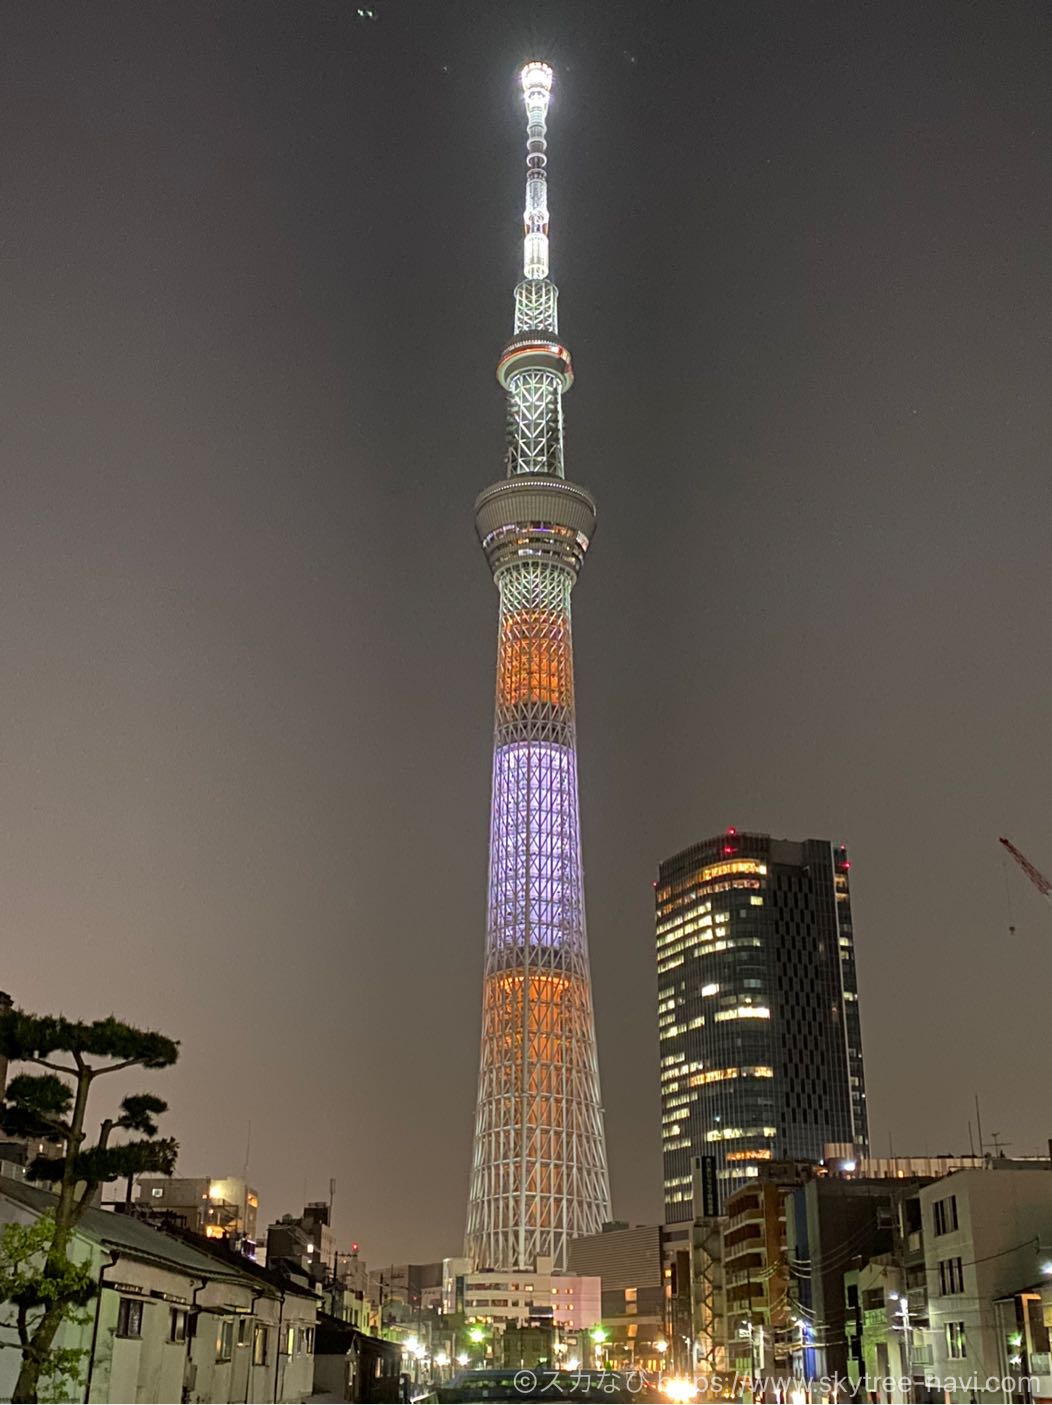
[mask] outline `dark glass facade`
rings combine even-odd
[[[690,1217],[692,1157],[715,1155],[721,1196],[757,1177],[762,1161],[820,1160],[828,1143],[864,1154],[868,1135],[846,847],[815,840],[798,842],[730,831],[695,845],[661,864],[655,889],[665,1202],[667,1221]]]

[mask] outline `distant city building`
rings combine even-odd
[[[364,1331],[369,1328],[370,1308],[367,1295],[367,1270],[359,1258],[356,1245],[349,1253],[338,1252],[330,1225],[331,1205],[324,1201],[309,1202],[299,1217],[287,1215],[267,1228],[266,1264],[275,1268],[287,1267],[303,1273],[324,1297],[326,1309],[333,1318]]]
[[[337,1257],[334,1236],[330,1226],[330,1205],[326,1202],[309,1202],[299,1217],[288,1215],[268,1226],[266,1244],[266,1262],[271,1265],[281,1261],[294,1262],[316,1278],[334,1275]]]
[[[369,1274],[369,1294],[382,1310],[384,1323],[388,1325],[418,1320],[423,1313],[441,1304],[442,1298],[443,1266],[441,1260],[426,1264],[399,1264],[371,1270]]]
[[[868,1135],[847,851],[821,840],[793,841],[731,831],[701,842],[661,863],[655,888],[664,1181],[667,1220],[692,1216],[692,1158],[711,1154],[721,1196],[756,1176],[765,1161],[819,1160],[830,1142],[852,1155],[866,1154]]]
[[[159,1225],[171,1224],[214,1239],[226,1239],[241,1247],[250,1257],[254,1250],[257,1238],[258,1192],[241,1177],[144,1177],[137,1182],[134,1205],[139,1216]]]
[[[574,1333],[587,1330],[599,1323],[602,1317],[600,1280],[594,1275],[556,1272],[551,1257],[538,1258],[533,1268],[507,1271],[475,1271],[469,1257],[447,1258],[443,1264],[443,1312],[447,1314],[461,1312],[469,1318],[511,1325],[550,1324]]]
[[[607,1350],[610,1366],[656,1371],[668,1368],[685,1369],[690,1360],[691,1318],[690,1228],[686,1224],[633,1226],[612,1221],[600,1233],[571,1240],[570,1265],[575,1272],[596,1277],[601,1283],[602,1324],[609,1334]]]

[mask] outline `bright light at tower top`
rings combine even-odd
[[[553,80],[553,71],[547,64],[537,61],[531,61],[522,68],[521,77],[522,86],[525,93],[539,89],[547,94],[551,92]]]

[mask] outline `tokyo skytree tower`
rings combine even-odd
[[[485,490],[476,501],[476,528],[500,595],[487,923],[480,1072],[465,1251],[478,1268],[529,1269],[540,1255],[565,1268],[571,1238],[597,1232],[611,1213],[586,934],[579,820],[570,595],[594,529],[596,510],[591,493],[564,478],[562,396],[573,380],[570,354],[557,336],[557,289],[548,278],[546,124],[553,71],[534,61],[521,72],[528,128],[523,280],[516,286],[514,333],[498,360],[497,377],[507,396],[507,476]]]

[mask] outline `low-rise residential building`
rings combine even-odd
[[[371,1336],[344,1321],[322,1316],[319,1320],[316,1339],[314,1391],[316,1397],[339,1402],[365,1401],[378,1402],[401,1401],[402,1353],[401,1345]]]
[[[913,1364],[907,1338],[908,1327],[903,1298],[903,1276],[892,1254],[875,1257],[845,1273],[845,1331],[849,1377],[853,1394],[857,1397],[882,1402],[896,1401],[906,1393],[892,1383],[911,1378]],[[914,1390],[910,1398],[914,1401],[926,1399]]]
[[[991,1162],[985,1170],[958,1171],[925,1187],[920,1195],[930,1325],[931,1373],[940,1383],[946,1402],[1002,1401],[1007,1398],[1002,1376],[1020,1371],[1026,1362],[1022,1345],[1028,1326],[1033,1339],[1037,1310],[1027,1307],[1022,1324],[1012,1324],[1007,1336],[1020,1336],[1014,1345],[1006,1340],[1005,1298],[1027,1303],[1025,1288],[1052,1276],[1052,1173],[1047,1162]],[[1028,1385],[1020,1398],[1031,1398],[1035,1392]]]
[[[788,1294],[793,1341],[792,1362],[795,1374],[804,1378],[833,1377],[847,1378],[860,1365],[857,1358],[849,1359],[848,1319],[858,1313],[858,1304],[845,1290],[845,1276],[875,1258],[893,1253],[896,1242],[896,1217],[899,1198],[916,1190],[918,1183],[905,1179],[863,1180],[823,1174],[790,1192],[786,1199],[786,1256],[789,1269]],[[858,1322],[850,1339],[856,1349],[861,1335]]]
[[[279,1281],[232,1253],[226,1261],[207,1249],[207,1239],[196,1244],[156,1230],[136,1217],[92,1208],[85,1211],[72,1238],[71,1256],[90,1267],[99,1289],[84,1319],[63,1324],[56,1344],[85,1352],[84,1379],[77,1398],[92,1402],[163,1402],[304,1402],[313,1391],[314,1339],[318,1301],[309,1288]],[[54,1195],[19,1179],[0,1178],[0,1223],[30,1224],[54,1206]],[[0,1398],[10,1398],[19,1367],[18,1350],[0,1350]],[[0,1340],[6,1348],[15,1345],[14,1332],[0,1328]]]
[[[844,1276],[845,1306],[845,1330],[849,1378],[856,1397],[866,1392],[876,1402],[895,1402],[905,1393],[915,1405],[942,1399],[931,1383],[932,1364],[920,1194],[927,1181],[914,1181],[892,1186],[893,1248],[890,1254],[879,1254],[849,1269]]]
[[[788,1296],[789,1280],[786,1237],[786,1199],[795,1189],[811,1178],[816,1169],[811,1163],[781,1162],[762,1167],[758,1177],[726,1198],[722,1254],[725,1312],[723,1327],[727,1359],[731,1369],[743,1375],[754,1372],[783,1375],[789,1367],[794,1335]]]
[[[1049,1405],[1052,1399],[1052,1258],[1043,1264],[1042,1278],[995,1301],[1001,1351],[999,1367],[1002,1377],[1011,1383],[1011,1391],[1006,1393],[1006,1402],[1032,1402],[1036,1405]]]

